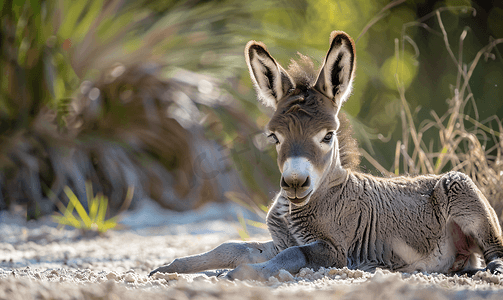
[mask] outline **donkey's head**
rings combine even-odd
[[[250,41],[245,48],[245,56],[252,80],[257,90],[259,98],[266,105],[274,108],[275,112],[267,127],[270,139],[276,143],[276,149],[278,153],[278,164],[282,175],[280,184],[283,196],[287,197],[294,205],[301,206],[307,204],[311,196],[319,187],[329,172],[336,172],[342,169],[339,151],[339,144],[337,134],[340,124],[338,115],[342,104],[350,95],[355,66],[355,49],[353,40],[344,32],[333,31],[330,38],[330,47],[317,77],[306,73],[296,62],[292,62],[288,72],[278,64],[266,49],[265,45],[259,42]],[[303,61],[308,61],[304,56]]]

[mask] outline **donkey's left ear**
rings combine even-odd
[[[339,109],[343,102],[347,100],[351,92],[353,77],[354,77],[355,63],[355,48],[354,43],[350,36],[341,31],[332,31],[330,38],[330,47],[318,76],[315,86],[315,88],[326,96],[334,101],[334,103]]]

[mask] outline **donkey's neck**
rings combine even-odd
[[[340,166],[334,166],[329,172],[324,180],[323,179],[322,186],[327,189],[328,189],[346,182],[349,174],[348,170],[347,170]]]
[[[319,186],[327,189],[339,185],[346,181],[348,176],[348,171],[342,166],[341,162],[339,146],[339,142],[337,138],[334,145],[335,149],[333,152],[333,160],[331,165],[327,171],[327,174],[323,180],[322,184]]]
[[[326,194],[330,188],[343,184],[347,181],[349,175],[349,171],[343,167],[341,165],[338,151],[334,151],[334,155],[332,164],[328,170],[321,183],[318,189],[318,197]]]
[[[308,204],[304,206],[300,207],[296,207],[293,205],[285,198],[285,204],[289,209],[288,215],[293,211],[299,213],[303,212],[306,213],[310,213],[318,208],[315,207],[325,207],[319,205],[317,201],[327,201],[327,195],[331,194],[329,190],[337,186],[342,186],[346,184],[350,175],[351,171],[338,166],[337,168],[332,168],[323,180],[321,184],[313,194]],[[331,199],[335,201],[335,198]]]

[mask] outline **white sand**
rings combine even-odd
[[[487,272],[479,272],[473,278],[419,273],[415,274],[397,273],[381,270],[371,273],[356,270],[338,269],[303,270],[298,274],[283,272],[276,278],[270,278],[268,282],[240,281],[232,282],[204,274],[156,274],[152,278],[146,277],[151,270],[177,257],[204,252],[227,240],[240,238],[237,232],[239,226],[235,219],[236,212],[241,209],[236,206],[209,205],[202,211],[183,213],[164,211],[147,201],[140,211],[125,216],[123,222],[129,229],[108,232],[105,236],[83,237],[75,230],[54,228],[49,219],[26,223],[20,218],[4,212],[0,213],[0,299],[179,299],[313,299],[429,299],[503,299],[503,276],[492,275]],[[251,232],[252,239],[267,240],[269,236],[266,231],[256,229]],[[243,211],[246,218],[254,217]]]

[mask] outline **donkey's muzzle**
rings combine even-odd
[[[285,191],[288,198],[293,201],[299,200],[303,200],[307,196],[311,190],[311,180],[308,172],[295,171],[290,172],[286,172],[282,175],[280,186]]]

